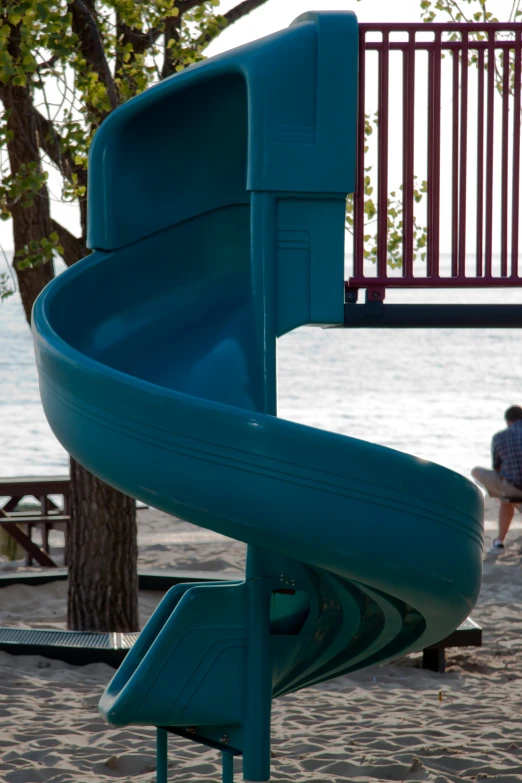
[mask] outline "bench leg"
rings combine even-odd
[[[46,523],[42,523],[40,526],[41,531],[42,543],[42,547],[48,554],[49,550],[49,525]],[[50,507],[48,499],[46,495],[43,495],[39,497],[41,508],[41,512],[42,516],[48,516]]]
[[[68,566],[69,562],[69,556],[68,552],[69,548],[69,526],[71,523],[71,519],[64,525],[64,566]],[[70,515],[70,498],[68,494],[63,494],[63,515]]]
[[[435,649],[424,649],[423,651],[422,668],[440,673],[445,673],[445,652],[444,648],[437,648]]]
[[[42,528],[42,548],[48,553],[50,552],[49,543],[49,531],[53,528],[53,524],[43,523]]]
[[[29,567],[33,565],[33,559],[31,554],[28,549],[26,549],[25,560],[25,565]],[[27,523],[26,528],[26,535],[29,540],[32,540],[32,525]]]
[[[69,540],[69,536],[68,523],[66,523],[64,529],[64,566],[68,566],[69,564],[68,559],[69,561],[68,554]]]

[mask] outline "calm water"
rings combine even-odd
[[[503,426],[503,411],[511,404],[522,404],[522,330],[399,330],[395,331],[333,330],[303,328],[279,340],[279,414],[284,418],[393,447],[445,465],[467,475],[474,464],[489,464],[489,446],[491,435]],[[67,456],[48,427],[40,404],[31,337],[18,297],[13,297],[0,306],[0,476],[62,473],[68,470]],[[491,293],[474,291],[454,296],[451,301],[486,301],[522,302],[522,292],[506,291],[493,301]],[[400,294],[400,301],[445,301],[449,296],[444,291],[427,294],[408,292]],[[399,294],[388,296],[389,301],[398,300]]]

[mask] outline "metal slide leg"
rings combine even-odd
[[[272,695],[270,643],[270,602],[271,594],[267,589],[262,578],[248,578],[250,574],[262,573],[262,563],[257,564],[257,549],[249,546],[247,561],[248,615],[247,638],[247,660],[244,725],[243,772],[245,781],[254,781],[261,783],[270,779],[270,724]]]
[[[167,743],[168,735],[166,730],[157,727],[156,752],[156,783],[167,783],[168,765],[168,752]]]
[[[234,772],[233,765],[233,755],[226,753],[222,753],[222,783],[233,783],[233,776]]]

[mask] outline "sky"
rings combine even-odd
[[[350,10],[355,12],[359,20],[364,22],[421,21],[420,10],[420,0],[362,0],[358,2],[354,0],[268,0],[267,3],[223,32],[208,51],[214,54],[274,32],[287,26],[302,13],[312,10]],[[225,12],[238,3],[233,0],[223,0],[219,9]]]
[[[353,10],[361,22],[382,22],[421,21],[420,0],[331,0],[268,0],[268,2],[223,32],[207,51],[209,55],[216,54],[272,33],[287,26],[299,15],[308,10]],[[75,234],[80,233],[76,206],[59,203],[60,186],[57,178],[50,181],[53,216]],[[502,20],[507,17],[512,0],[490,0],[489,6]],[[12,246],[11,227],[8,223],[0,223],[0,250],[9,250]],[[238,4],[239,0],[222,0],[220,9],[223,13]],[[3,264],[0,251],[0,269]]]

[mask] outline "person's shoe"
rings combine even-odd
[[[502,542],[497,539],[496,538],[493,542],[489,551],[490,554],[494,554],[499,555],[504,553],[505,552],[505,548],[503,542]]]

